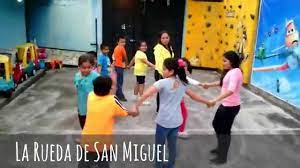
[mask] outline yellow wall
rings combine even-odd
[[[221,38],[221,26],[222,18],[218,18],[221,14],[223,4],[219,3],[201,2],[194,1],[190,0],[187,0],[187,12],[185,26],[185,50],[186,48],[185,56],[191,61],[192,65],[201,67],[205,67],[214,68],[218,65],[220,61],[218,58],[218,56],[221,51],[222,50],[218,44]]]
[[[222,69],[222,55],[225,51],[232,50],[237,50],[243,38],[243,31],[246,35],[246,39],[244,50],[245,59],[242,65],[242,67],[244,74],[244,82],[249,84],[254,51],[254,45],[256,37],[256,33],[259,4],[259,0],[224,0],[224,2],[204,2],[189,0],[187,0],[187,11],[185,25],[185,56],[191,61],[194,66],[209,68],[213,68]]]

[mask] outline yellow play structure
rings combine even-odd
[[[222,2],[205,2],[201,1],[187,0],[186,13],[184,28],[185,29],[184,36],[185,37],[183,54],[191,61],[192,65],[198,67],[222,69],[222,55],[225,51],[234,50],[244,55],[245,59],[242,65],[244,76],[244,83],[248,84],[250,80],[254,51],[258,18],[259,4],[259,0],[225,0]]]

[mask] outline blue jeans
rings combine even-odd
[[[124,68],[119,67],[115,67],[115,70],[117,74],[117,85],[116,96],[119,98],[125,98],[125,97],[122,90],[124,77]]]
[[[177,137],[179,128],[165,128],[157,124],[156,128],[155,143],[157,145],[161,145],[161,146],[165,145],[166,140],[167,140],[169,153],[168,163],[167,168],[173,168],[175,164],[176,154]],[[160,153],[159,158],[159,160],[156,159],[156,168],[163,168],[163,153]]]

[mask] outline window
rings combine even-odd
[[[5,67],[4,63],[0,63],[0,78],[5,78]]]

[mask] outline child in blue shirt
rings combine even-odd
[[[108,55],[109,53],[109,46],[103,43],[100,45],[101,53],[98,57],[97,61],[98,65],[98,72],[100,75],[101,76],[107,77],[110,76],[111,68],[111,63]]]
[[[81,128],[83,129],[85,123],[87,108],[87,99],[88,95],[92,90],[93,92],[93,80],[97,78],[99,74],[91,70],[93,69],[92,63],[94,58],[87,54],[82,54],[79,58],[78,62],[79,72],[76,73],[74,79],[74,84],[76,88],[77,92],[77,97],[78,115]]]
[[[98,73],[98,69],[97,66],[98,68],[97,63],[97,52],[93,51],[90,51],[86,53],[91,56],[93,58],[91,63],[93,67],[92,70],[93,71]]]

